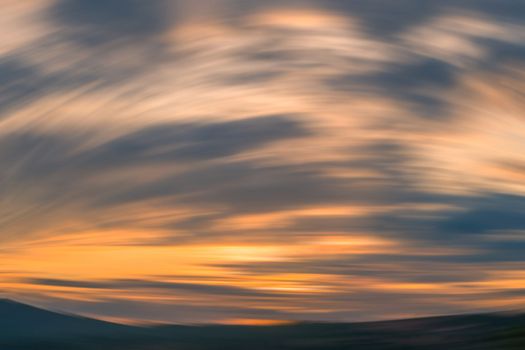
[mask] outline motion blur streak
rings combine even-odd
[[[3,0],[0,18],[0,295],[37,305],[100,318],[135,323],[148,322],[274,324],[296,320],[353,321],[521,308],[525,300],[525,2],[518,0],[313,0],[309,1],[201,0]]]

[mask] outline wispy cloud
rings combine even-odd
[[[515,1],[399,1],[192,1],[32,1],[8,1],[0,18],[0,28],[14,35],[0,45],[0,266],[0,287],[5,295],[60,309],[108,318],[171,322],[226,322],[245,319],[357,320],[515,307],[524,301],[523,251],[525,180],[523,101],[524,28],[523,5]]]

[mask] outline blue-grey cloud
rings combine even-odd
[[[106,162],[113,166],[117,163],[140,163],[162,161],[204,160],[223,157],[256,148],[274,141],[309,135],[307,130],[289,116],[280,116],[276,115],[242,119],[237,121],[202,124],[168,124],[149,127],[111,141],[95,149],[87,158],[91,158],[95,162]]]
[[[447,8],[451,1],[429,0],[416,1],[414,0],[403,0],[394,2],[386,0],[373,0],[369,1],[365,0],[349,1],[330,0],[326,1],[322,0],[318,2],[320,6],[324,6],[331,10],[347,13],[348,15],[355,16],[363,21],[369,32],[378,35],[385,36],[389,36],[407,28],[424,22],[430,18],[438,15]]]
[[[317,5],[333,10],[346,13],[362,20],[369,32],[378,36],[391,38],[402,31],[414,26],[425,23],[434,18],[444,14],[462,11],[473,11],[497,19],[506,21],[511,20],[523,21],[523,12],[525,8],[523,1],[503,0],[504,1],[484,0],[403,0],[394,2],[387,0],[363,0],[351,1],[329,0],[320,0]]]
[[[164,0],[156,0],[145,2],[133,0],[111,0],[105,1],[101,0],[87,1],[82,0],[70,1],[60,1],[52,8],[51,13],[58,23],[65,26],[65,29],[71,37],[79,42],[90,45],[104,44],[112,40],[125,40],[129,39],[140,40],[146,39],[163,32],[167,27],[169,20],[169,14],[166,10],[168,2]]]
[[[490,231],[525,230],[525,197],[520,196],[494,195],[483,198],[480,198],[478,203],[471,208],[453,215],[440,223],[438,229],[449,233],[472,234],[478,234]]]
[[[255,290],[244,288],[230,286],[176,282],[172,282],[149,280],[124,279],[101,281],[86,281],[68,280],[44,278],[25,278],[21,282],[34,285],[60,287],[77,288],[98,289],[113,290],[117,289],[124,290],[151,289],[155,289],[166,292],[172,292],[195,293],[209,295],[220,295],[250,297],[269,297],[273,296],[271,293],[259,292]]]
[[[98,146],[82,150],[78,150],[92,135],[87,132],[69,136],[60,134],[28,132],[11,133],[0,138],[3,150],[0,154],[0,160],[6,167],[16,165],[19,170],[18,176],[22,179],[34,176],[45,177],[49,175],[72,175],[69,171],[75,172],[80,177],[84,171],[98,171],[118,168],[122,166],[148,166],[146,165],[190,161],[201,161],[225,157],[260,147],[276,141],[308,136],[309,132],[290,116],[279,116],[262,116],[235,121],[197,124],[183,123],[175,123],[150,126],[110,140]]]
[[[378,73],[361,76],[350,75],[345,77],[338,77],[329,83],[337,89],[347,90],[358,89],[363,85],[381,94],[405,101],[420,110],[423,116],[433,116],[446,115],[446,104],[435,92],[453,87],[458,69],[446,62],[434,59],[425,59],[416,62],[399,65],[393,65],[386,70]]]

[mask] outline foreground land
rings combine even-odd
[[[55,313],[10,301],[0,301],[0,349],[20,350],[189,350],[248,349],[252,350],[305,349],[325,349],[329,350],[344,349],[400,349],[490,350],[525,349],[525,314],[493,314],[449,316],[393,321],[362,323],[304,323],[281,326],[168,326],[146,328],[125,326],[69,315]]]

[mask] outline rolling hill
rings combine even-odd
[[[73,315],[67,315],[46,310],[6,299],[0,299],[0,340],[21,338],[25,339],[40,338],[72,337],[86,335],[114,334],[129,330],[130,327]]]
[[[518,313],[466,315],[433,317],[403,320],[360,323],[303,323],[275,326],[227,326],[223,325],[135,327],[125,326],[77,316],[57,313],[8,300],[0,300],[0,350],[7,350],[217,350],[221,349],[236,350],[246,349],[255,350],[305,349],[314,350],[420,350],[521,350],[525,349],[525,314]]]

